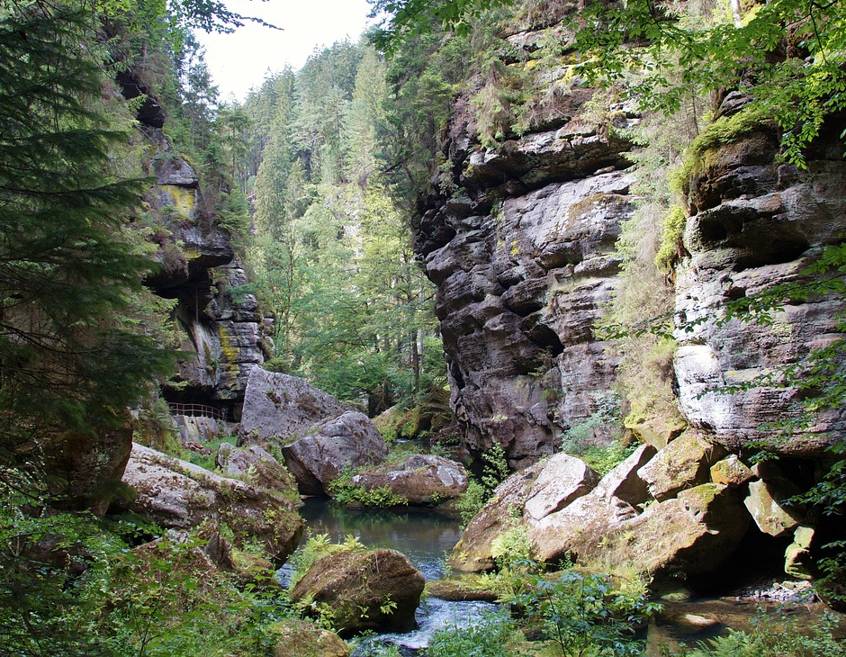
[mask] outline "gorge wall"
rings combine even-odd
[[[163,131],[165,117],[157,102],[149,96],[137,115],[148,152],[147,173],[157,181],[147,197],[148,211],[153,218],[152,239],[158,248],[155,258],[162,267],[146,282],[160,297],[177,301],[174,311],[175,327],[179,334],[179,348],[183,353],[178,370],[162,389],[167,402],[201,404],[218,408],[231,420],[238,421],[250,370],[267,359],[272,351],[271,331],[273,320],[262,313],[255,296],[247,289],[248,277],[233,247],[231,236],[220,225],[212,204],[204,194],[198,173],[189,161],[175,151]],[[127,74],[121,80],[124,95],[130,98],[139,92],[137,83]]]
[[[521,468],[560,448],[562,437],[576,425],[592,427],[585,442],[607,443],[608,433],[589,419],[602,413],[615,384],[616,354],[598,337],[597,326],[622,281],[616,243],[623,222],[632,217],[637,200],[630,191],[639,172],[627,155],[633,146],[620,135],[640,119],[625,106],[608,104],[597,111],[598,94],[575,77],[566,56],[552,70],[531,61],[549,32],[567,40],[561,15],[543,26],[517,30],[506,38],[521,55],[508,64],[533,70],[537,110],[527,130],[486,149],[480,142],[471,104],[466,94],[454,103],[446,151],[448,166],[441,169],[415,228],[415,248],[437,290],[437,310],[449,366],[453,410],[463,427],[466,446],[477,454],[497,441],[504,446],[512,467]],[[810,153],[806,172],[777,162],[778,132],[764,121],[698,153],[683,187],[687,218],[683,257],[674,274],[677,346],[674,358],[673,384],[679,408],[688,423],[733,451],[752,441],[774,436],[763,424],[796,416],[797,390],[776,384],[755,385],[755,379],[800,362],[812,350],[837,338],[837,301],[824,298],[787,305],[769,325],[720,320],[728,302],[784,282],[801,280],[801,271],[824,246],[844,240],[844,186],[846,174],[839,124],[830,127]],[[811,457],[844,428],[842,414],[833,413],[814,426],[771,441],[777,451]],[[736,114],[745,101],[735,92],[723,99],[716,116]],[[718,390],[724,386],[747,386],[731,393]],[[682,425],[663,439],[681,434]]]

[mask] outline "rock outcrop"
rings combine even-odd
[[[216,463],[221,472],[227,476],[239,478],[253,485],[291,497],[293,501],[299,502],[299,497],[296,493],[297,489],[296,481],[284,465],[280,463],[267,451],[258,445],[253,444],[242,447],[236,447],[228,443],[221,443],[216,456]]]
[[[241,480],[222,476],[185,461],[173,458],[149,448],[134,443],[122,481],[133,489],[135,496],[128,504],[129,509],[167,528],[185,530],[200,526],[204,523],[226,524],[236,537],[236,546],[256,539],[263,544],[272,558],[281,562],[294,550],[302,534],[303,522],[296,511],[295,490],[271,490],[252,485]]]
[[[825,246],[842,242],[846,236],[843,217],[846,212],[846,161],[842,159],[843,143],[837,134],[843,127],[830,122],[809,154],[806,172],[776,161],[780,132],[766,122],[704,152],[695,162],[685,190],[689,213],[683,242],[690,255],[677,270],[676,299],[679,347],[674,361],[681,407],[688,420],[736,452],[752,441],[769,440],[771,449],[784,455],[815,456],[846,428],[844,409],[828,412],[810,427],[796,429],[793,437],[767,428],[775,420],[795,420],[801,411],[796,389],[775,383],[747,386],[750,382],[802,361],[811,351],[841,337],[837,319],[845,304],[832,298],[817,298],[788,303],[774,315],[772,324],[721,321],[727,302],[771,290],[775,285],[806,280],[802,271]],[[727,96],[718,114],[735,113],[745,100],[734,93]],[[725,392],[725,386],[746,386],[737,391]]]
[[[459,497],[467,489],[468,479],[466,470],[460,463],[438,456],[423,454],[414,454],[397,463],[391,463],[366,469],[352,477],[352,484],[368,489],[386,488],[396,495],[415,505],[436,505]]]
[[[316,561],[295,585],[291,593],[293,601],[305,599],[327,605],[333,611],[333,624],[342,635],[367,630],[383,630],[406,631],[414,627],[416,609],[425,584],[422,574],[399,552],[392,550],[375,550],[354,549],[335,552]]]
[[[416,227],[415,250],[424,259],[427,276],[437,285],[437,311],[449,366],[453,410],[465,429],[465,445],[477,454],[495,441],[504,445],[511,466],[520,468],[558,450],[563,432],[584,422],[604,404],[613,381],[616,361],[596,336],[595,325],[616,287],[620,260],[614,249],[621,225],[633,213],[632,178],[625,154],[631,145],[616,135],[637,119],[618,106],[601,115],[588,109],[595,92],[572,74],[572,66],[567,63],[539,74],[539,94],[567,78],[567,93],[556,88],[554,108],[545,108],[520,137],[512,135],[494,149],[480,145],[469,99],[462,97],[455,105],[445,152],[450,164],[439,173],[436,189],[423,203],[423,214]],[[512,45],[529,59],[545,37],[546,29],[528,29],[508,37]],[[610,437],[600,426],[584,442],[602,444]]]

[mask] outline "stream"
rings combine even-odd
[[[406,555],[428,580],[440,579],[444,575],[446,557],[461,536],[458,519],[438,514],[424,508],[395,511],[352,509],[334,505],[325,499],[311,498],[306,500],[301,513],[311,534],[327,534],[333,542],[342,542],[346,536],[353,535],[367,547],[396,549]],[[724,632],[728,628],[747,628],[758,613],[773,613],[777,611],[791,615],[807,616],[809,620],[821,613],[820,605],[767,603],[725,597],[721,598],[702,598],[676,603],[664,602],[664,611],[653,622],[646,654],[650,657],[659,657],[663,652],[660,644],[665,643],[672,646],[689,645]],[[394,644],[404,656],[416,655],[429,644],[436,631],[449,627],[469,627],[479,622],[485,614],[498,609],[494,603],[449,601],[433,597],[422,599],[416,613],[417,629],[406,633],[382,633],[360,640],[352,657],[370,657],[378,645]],[[286,586],[290,573],[290,566],[284,566],[279,572],[280,581]],[[840,631],[846,633],[846,621],[842,620]]]
[[[406,555],[428,581],[443,577],[445,558],[461,536],[458,520],[434,513],[429,509],[409,509],[401,512],[342,508],[324,499],[312,498],[307,500],[300,511],[311,534],[326,534],[335,542],[342,542],[347,535],[353,535],[368,547],[396,549]],[[477,622],[485,613],[496,609],[497,605],[491,603],[451,601],[430,597],[422,600],[416,614],[418,628],[410,632],[399,634],[380,634],[361,641],[352,657],[367,657],[377,644],[393,644],[398,646],[403,654],[410,655],[427,646],[436,631],[450,626],[465,627]],[[284,566],[280,572],[280,578],[284,583],[289,575]]]

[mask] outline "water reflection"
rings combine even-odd
[[[348,535],[353,535],[366,546],[370,547],[395,549],[405,554],[427,579],[435,579],[443,576],[445,558],[460,538],[460,528],[457,520],[436,513],[429,509],[411,509],[399,511],[361,510],[344,508],[321,499],[308,499],[301,511],[311,534],[325,533],[335,542],[341,541]]]

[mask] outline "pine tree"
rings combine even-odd
[[[0,349],[0,483],[9,483],[14,466],[35,466],[34,454],[43,441],[64,431],[99,432],[125,420],[125,408],[135,403],[170,360],[156,345],[138,314],[143,298],[142,278],[152,265],[139,241],[126,227],[134,209],[139,206],[145,180],[122,178],[116,167],[115,146],[128,141],[127,131],[112,126],[106,116],[103,97],[104,82],[92,17],[71,5],[23,4],[4,9],[0,18]]]

